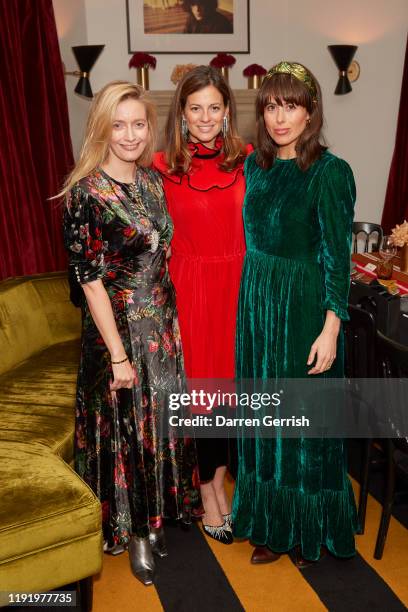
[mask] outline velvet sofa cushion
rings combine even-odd
[[[10,370],[19,363],[50,345],[52,340],[51,332],[41,299],[31,282],[22,282],[18,284],[11,282],[0,283],[0,374]]]
[[[96,532],[77,539],[62,542],[58,545],[43,549],[28,555],[11,559],[6,562],[0,564],[0,608],[7,605],[6,591],[23,592],[43,592],[75,582],[84,578],[98,574],[102,567],[102,537],[101,532]],[[24,608],[24,610],[39,610],[42,608]],[[54,606],[51,610],[58,610]],[[44,611],[51,608],[43,608]]]
[[[80,349],[79,339],[53,345],[28,359],[15,368],[0,375],[0,402],[7,404],[17,403],[34,406],[38,405],[53,406],[56,412],[61,407],[70,408],[74,414],[76,383]]]
[[[60,343],[80,337],[81,329],[81,312],[79,308],[74,307],[69,298],[69,285],[66,273],[55,273],[47,275],[39,275],[31,277],[31,282],[40,297],[52,336],[52,343]]]
[[[73,448],[76,380],[80,348],[78,339],[53,345],[28,359],[10,371],[0,375],[0,440],[22,442],[34,442],[42,444],[61,456],[67,463],[73,463]]]
[[[91,490],[62,459],[42,444],[15,442],[0,440],[0,479],[2,490],[0,509],[0,591],[18,587],[19,590],[29,590],[35,586],[50,588],[76,580],[99,571],[102,557],[101,536],[101,512],[100,503]],[[83,558],[71,559],[71,565],[67,565],[56,581],[51,575],[54,568],[43,561],[51,550],[71,546],[83,552]],[[17,583],[13,567],[22,569],[29,560],[36,557],[35,572],[40,575],[26,575],[21,572]],[[91,549],[77,545],[88,540],[95,542]],[[65,554],[61,559],[68,558]]]
[[[11,441],[28,443],[33,442],[43,445],[54,453],[58,455],[68,463],[73,464],[74,420],[74,407],[61,407],[57,409],[53,406],[37,405],[28,405],[24,403],[7,403],[0,400],[0,441]]]

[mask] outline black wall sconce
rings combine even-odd
[[[334,93],[337,95],[343,95],[352,91],[351,83],[358,79],[360,72],[360,67],[358,62],[352,60],[358,47],[351,45],[328,45],[329,51],[339,71],[339,79]]]
[[[105,45],[84,45],[78,46],[71,47],[79,67],[77,71],[64,72],[65,75],[71,75],[79,77],[79,80],[75,88],[74,92],[88,98],[92,98],[93,94],[89,78],[89,74]]]

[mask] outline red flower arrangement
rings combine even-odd
[[[245,77],[258,76],[262,76],[266,74],[267,70],[262,66],[258,64],[252,64],[248,66],[243,70],[243,74]]]
[[[217,68],[231,67],[232,66],[236,63],[236,59],[231,54],[225,53],[218,53],[210,62],[210,66]]]
[[[143,67],[148,68],[150,67],[154,69],[156,66],[156,58],[148,53],[140,52],[135,52],[129,62],[129,68],[141,68]]]

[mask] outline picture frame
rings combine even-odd
[[[250,54],[250,0],[219,0],[215,18],[212,22],[208,17],[205,22],[197,23],[192,7],[188,13],[183,6],[183,0],[126,0],[128,48],[128,53],[143,52],[158,54],[215,54],[221,52],[225,52],[237,54]],[[201,23],[209,24],[205,33],[200,33],[200,28],[204,29]],[[227,18],[231,25],[225,26]]]

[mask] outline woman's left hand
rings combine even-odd
[[[337,337],[338,333],[324,329],[312,345],[307,362],[307,365],[311,365],[316,358],[316,363],[308,372],[308,374],[320,374],[330,369],[336,357],[337,341]]]

